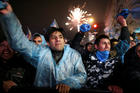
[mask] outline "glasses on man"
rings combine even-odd
[[[33,42],[34,42],[37,43],[35,42],[41,43],[43,41],[41,40],[33,40]]]

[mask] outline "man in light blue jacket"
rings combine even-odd
[[[22,30],[22,27],[19,21],[13,12],[13,11],[10,5],[6,2],[2,2],[5,4],[6,3],[6,7],[5,8],[0,10],[0,20],[1,26],[12,48],[14,48],[14,49],[27,57],[31,58],[37,61],[30,62],[37,70],[35,81],[34,83],[36,87],[47,87],[51,88],[55,87],[61,93],[68,93],[71,88],[77,89],[81,88],[84,84],[86,80],[87,75],[83,64],[82,61],[81,56],[78,52],[73,49],[68,46],[70,45],[66,45],[64,41],[64,37],[63,30],[58,28],[54,28],[52,27],[49,29],[48,30],[45,37],[48,42],[48,46],[44,47],[40,47],[34,43],[28,40],[28,39],[25,35]]]

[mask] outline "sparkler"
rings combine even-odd
[[[81,25],[85,23],[85,24],[88,23],[89,23],[89,18],[91,18],[92,14],[88,14],[87,11],[85,11],[81,9],[79,8],[81,7],[77,7],[72,10],[70,10],[70,13],[68,17],[67,16],[68,21],[64,24],[67,26],[68,26],[69,30],[73,30],[76,26],[78,31],[79,33],[80,25]]]

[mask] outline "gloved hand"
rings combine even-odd
[[[83,32],[87,32],[91,29],[91,25],[87,24],[82,24],[80,27],[80,31]]]

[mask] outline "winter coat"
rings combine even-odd
[[[32,58],[33,59],[37,61],[31,62],[31,63],[37,70],[37,72],[35,80],[35,86],[40,87],[51,87],[51,88],[56,86],[56,84],[60,84],[62,83],[67,85],[71,87],[72,88],[81,88],[84,83],[85,83],[86,79],[86,72],[83,64],[82,61],[81,55],[73,49],[68,46],[70,45],[65,45],[64,48],[64,52],[63,56],[60,60],[58,64],[57,65],[52,55],[51,51],[49,47],[41,47],[36,45],[32,42],[27,39],[22,30],[22,27],[19,21],[13,12],[10,13],[5,15],[0,16],[0,18],[3,30],[10,44],[15,50],[20,52],[21,54],[26,55],[26,57]]]

